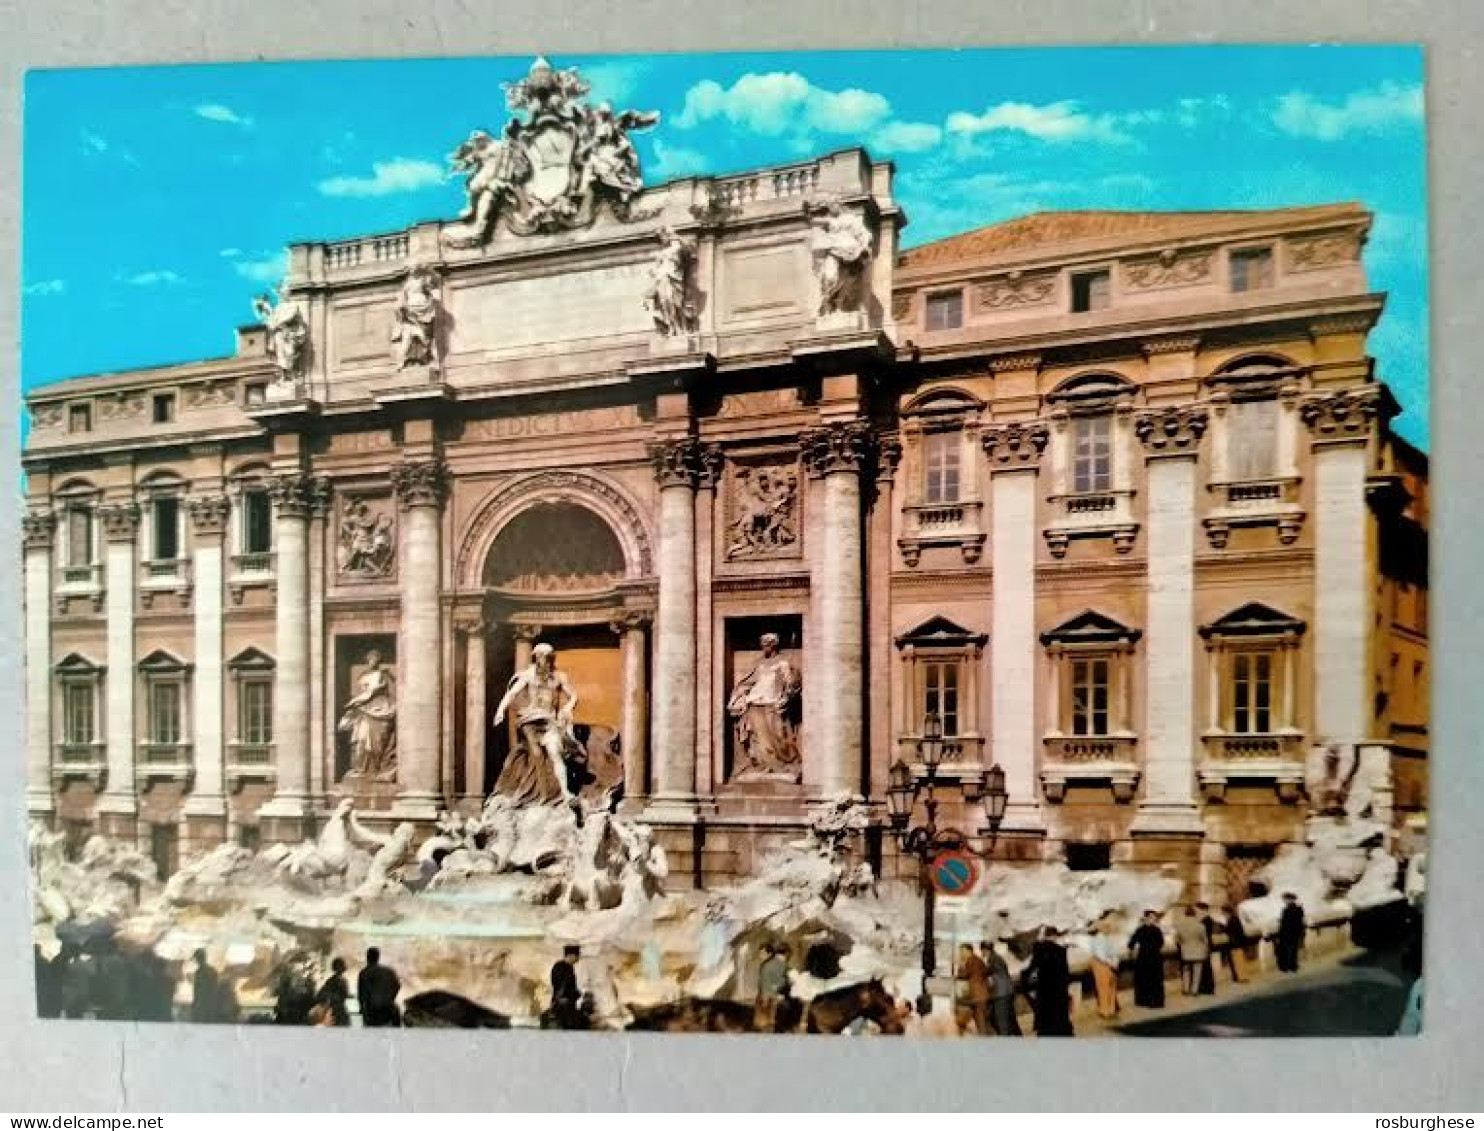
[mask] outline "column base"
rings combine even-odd
[[[1131,836],[1182,836],[1199,837],[1204,835],[1205,831],[1200,809],[1192,802],[1155,802],[1141,805],[1130,830]]]
[[[665,823],[690,823],[695,821],[700,812],[700,800],[695,794],[663,794],[649,797],[639,816],[641,820]]]
[[[397,796],[389,812],[394,819],[399,820],[433,823],[444,808],[443,798],[439,795],[426,793],[408,793]]]
[[[281,820],[304,819],[312,815],[312,806],[308,794],[290,794],[278,793],[260,806],[258,813],[259,818]]]

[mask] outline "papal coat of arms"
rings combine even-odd
[[[498,138],[478,129],[450,157],[455,170],[466,175],[467,203],[457,222],[445,226],[441,238],[450,247],[474,247],[487,241],[500,221],[520,235],[566,230],[591,225],[605,204],[618,219],[628,219],[633,198],[643,188],[638,156],[627,132],[652,127],[659,121],[659,113],[632,111],[617,113],[604,102],[592,107],[584,100],[591,87],[572,69],[555,69],[543,58],[537,58],[525,79],[504,85],[508,107],[514,114]]]

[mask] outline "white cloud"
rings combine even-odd
[[[931,149],[942,143],[943,131],[939,126],[929,123],[894,120],[881,125],[870,137],[867,145],[872,149],[887,152],[914,153]]]
[[[229,107],[216,103],[207,103],[194,107],[194,113],[199,117],[206,120],[220,123],[248,127],[252,126],[252,120],[239,114]]]
[[[1065,100],[1042,105],[1019,102],[1005,102],[989,107],[980,115],[959,110],[948,115],[945,128],[951,133],[971,136],[999,132],[1019,133],[1046,142],[1100,141],[1113,142],[1129,140],[1120,128],[1117,117],[1110,114],[1097,115],[1088,113],[1076,101]]]
[[[121,281],[134,286],[140,286],[177,285],[185,282],[184,278],[174,271],[166,269],[145,271],[126,276],[121,276]]]
[[[705,80],[691,87],[675,124],[680,129],[690,129],[719,117],[760,134],[807,133],[814,131],[839,134],[863,133],[886,119],[890,112],[890,103],[880,94],[856,88],[833,91],[814,86],[799,72],[746,73],[728,89],[713,80]]]
[[[234,258],[233,267],[237,274],[244,278],[261,283],[278,283],[288,271],[288,251],[279,251],[248,259]]]
[[[428,161],[399,158],[391,161],[374,163],[371,176],[337,176],[320,181],[317,187],[321,194],[333,197],[376,197],[419,190],[443,183],[445,171],[438,165]]]
[[[598,63],[583,67],[581,71],[582,76],[591,85],[591,101],[616,104],[626,99],[632,94],[647,69],[644,65],[632,62],[611,61]]]
[[[219,255],[224,258],[231,259],[239,257],[242,253],[241,250],[235,247],[229,247],[220,250]]]
[[[1353,92],[1339,102],[1329,102],[1303,91],[1293,91],[1279,98],[1273,110],[1273,122],[1279,130],[1293,136],[1323,141],[1334,141],[1354,132],[1378,132],[1400,125],[1422,121],[1424,111],[1424,98],[1422,85],[1406,85],[1388,81],[1372,89]]]
[[[23,288],[24,294],[32,297],[57,295],[66,292],[66,282],[61,279],[50,279],[27,284]]]
[[[699,174],[706,170],[709,161],[705,154],[697,150],[666,144],[663,140],[656,138],[653,143],[654,162],[650,171],[657,177],[666,178],[676,178]]]
[[[102,154],[108,151],[110,147],[108,141],[97,134],[84,130],[81,134],[81,140],[85,152],[91,154]]]

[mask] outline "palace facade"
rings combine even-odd
[[[865,840],[879,867],[904,869],[884,819],[888,767],[915,754],[925,715],[937,714],[950,744],[949,776],[998,762],[1011,792],[999,855],[1085,867],[1173,865],[1205,895],[1237,894],[1279,843],[1302,840],[1312,751],[1335,744],[1395,767],[1397,818],[1426,806],[1427,459],[1388,431],[1395,406],[1365,347],[1385,297],[1369,291],[1361,259],[1371,215],[1349,203],[1262,212],[1036,214],[903,251],[892,167],[855,148],[797,165],[595,194],[563,212],[529,185],[477,199],[464,219],[351,241],[294,245],[286,285],[227,358],[62,381],[31,393],[24,547],[29,811],[66,829],[134,838],[170,870],[186,852],[221,842],[299,841],[344,796],[370,817],[431,823],[439,810],[480,805],[514,740],[493,709],[536,642],[550,642],[579,696],[576,720],[622,762],[623,807],[656,827],[677,880],[706,884],[755,869],[761,852],[797,836],[812,802],[847,791],[868,798],[881,819]],[[744,775],[730,690],[756,663],[768,632],[801,676],[797,767]],[[396,746],[380,772],[360,766],[342,717],[374,650],[392,679]]]

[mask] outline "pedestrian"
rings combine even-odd
[[[585,1029],[589,1027],[587,1019],[581,1008],[582,998],[576,974],[576,967],[580,957],[580,949],[577,945],[569,944],[563,947],[563,956],[551,967],[550,980],[552,993],[550,1011],[557,1028],[567,1030]]]
[[[1208,904],[1202,902],[1197,904],[1197,912],[1206,935],[1206,956],[1201,965],[1197,993],[1201,995],[1213,995],[1215,991],[1213,956],[1215,948],[1216,925]]]
[[[1244,925],[1235,908],[1228,908],[1225,925],[1226,944],[1225,955],[1225,962],[1233,984],[1242,984],[1245,980],[1247,953],[1249,941]]]
[[[310,1023],[309,1015],[314,1003],[315,988],[308,969],[309,957],[302,951],[294,951],[282,962],[278,970],[274,990],[275,1001],[274,1012],[274,1022],[281,1025],[306,1025]]]
[[[982,1037],[991,1035],[990,1017],[992,998],[990,973],[987,964],[976,954],[972,944],[960,944],[958,955],[958,978],[965,983],[965,1000],[975,1032]]]
[[[754,1029],[760,1032],[777,1032],[780,1009],[789,993],[789,971],[786,948],[782,944],[768,943],[764,948],[765,956],[759,968],[757,996],[755,1000]]]
[[[363,1023],[367,1027],[401,1027],[401,1013],[396,1001],[401,989],[400,979],[390,967],[381,964],[379,947],[370,947],[366,953],[366,964],[358,976],[357,992]]]
[[[980,948],[983,960],[989,972],[992,998],[991,1009],[991,1022],[996,1033],[1001,1036],[1021,1036],[1015,1009],[1015,983],[1004,956],[1000,954],[992,942],[983,941]]]
[[[198,948],[193,955],[195,966],[192,981],[192,998],[189,1015],[191,1021],[199,1023],[232,1023],[236,1021],[235,999],[229,1016],[225,1007],[229,989],[220,973],[209,963],[206,948]]]
[[[1299,968],[1299,956],[1304,944],[1306,933],[1306,921],[1304,911],[1294,892],[1285,892],[1275,945],[1275,953],[1278,969],[1283,972],[1297,972]]]
[[[1182,994],[1193,997],[1198,991],[1202,966],[1209,958],[1209,941],[1205,925],[1197,915],[1195,905],[1186,905],[1175,926],[1176,938],[1180,961]]]
[[[74,942],[63,943],[56,961],[60,964],[62,1016],[69,1019],[80,1019],[85,1017],[92,1008],[94,973],[92,961],[84,956],[80,948]]]
[[[1165,1004],[1164,981],[1164,959],[1165,937],[1159,925],[1159,912],[1146,908],[1141,924],[1130,939],[1129,947],[1134,957],[1134,1000],[1136,1005],[1147,1008],[1162,1008]]]
[[[1059,942],[1060,932],[1052,926],[1043,926],[1038,939],[1033,946],[1030,962],[1023,973],[1023,980],[1032,1004],[1037,1036],[1074,1036],[1070,1013],[1070,975],[1065,947]]]
[[[62,968],[53,960],[45,958],[39,944],[33,944],[37,1015],[41,1018],[58,1018],[62,1011]]]
[[[319,989],[316,999],[316,1004],[323,1007],[328,1012],[328,1026],[345,1027],[350,1024],[347,1002],[349,995],[349,988],[346,976],[347,965],[343,958],[337,957],[332,960],[331,973]]]
[[[1122,949],[1114,938],[1112,923],[1106,918],[1094,926],[1090,941],[1091,959],[1090,963],[1094,981],[1097,1013],[1100,1018],[1108,1021],[1119,1014],[1118,990],[1119,967],[1122,957]]]

